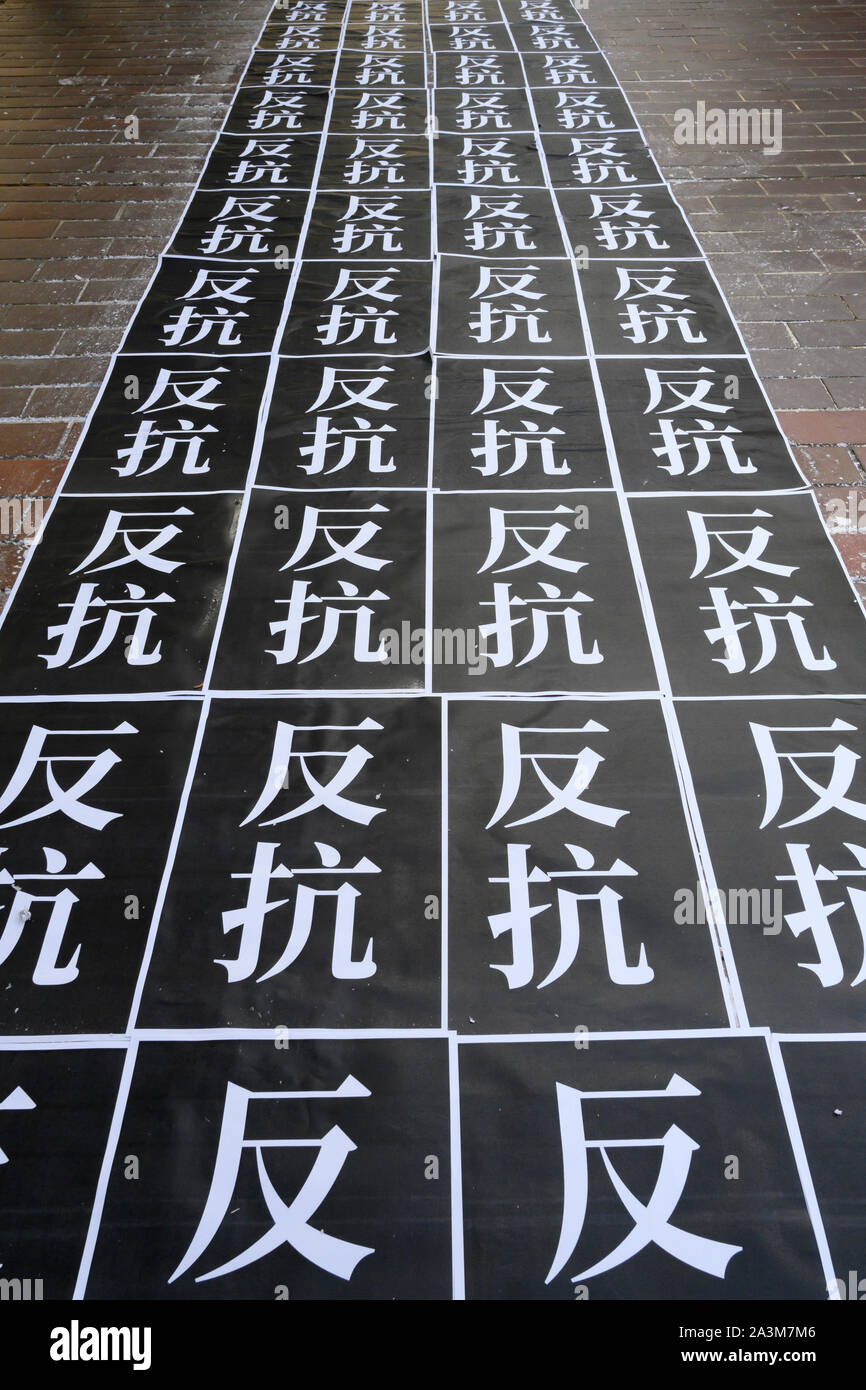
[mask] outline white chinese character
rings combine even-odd
[[[350,1153],[357,1147],[336,1124],[320,1139],[304,1139],[250,1138],[247,1132],[249,1103],[303,1101],[305,1109],[314,1099],[353,1099],[370,1097],[371,1092],[349,1074],[335,1091],[252,1091],[229,1081],[227,1087],[214,1168],[207,1200],[193,1240],[168,1282],[172,1283],[196,1263],[212,1243],[230,1210],[245,1152],[255,1156],[261,1195],[273,1223],[270,1229],[234,1257],[196,1277],[195,1283],[221,1277],[243,1268],[287,1244],[307,1260],[341,1279],[349,1280],[359,1262],[375,1250],[330,1235],[310,1223],[332,1189]],[[265,1153],[276,1148],[306,1148],[318,1150],[313,1167],[293,1201],[288,1206],[279,1195],[267,1171]]]
[[[693,1155],[701,1146],[675,1124],[659,1138],[588,1140],[585,1133],[583,1101],[698,1097],[702,1092],[675,1073],[664,1090],[586,1092],[559,1082],[556,1086],[564,1173],[563,1212],[559,1242],[545,1282],[549,1284],[565,1267],[580,1240],[586,1216],[589,1184],[588,1150],[598,1149],[612,1185],[632,1221],[634,1227],[609,1254],[571,1278],[575,1284],[619,1266],[653,1243],[676,1259],[704,1273],[723,1279],[729,1260],[743,1248],[696,1235],[670,1223],[685,1188]],[[609,1151],[618,1148],[660,1148],[661,1156],[656,1184],[647,1202],[642,1202],[627,1185],[614,1167]]]

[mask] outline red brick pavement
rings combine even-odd
[[[9,503],[14,498],[47,499],[56,487],[107,366],[197,178],[272,0],[8,0],[0,6],[0,591],[8,590],[23,557],[28,516]]]
[[[803,470],[824,504],[866,484],[866,6],[777,0],[589,0],[582,12],[631,101],[652,149],[714,268]],[[768,108],[782,112],[782,148],[776,156],[746,145],[680,145],[674,138],[677,109],[695,109],[699,100],[708,108]],[[851,574],[866,582],[866,529],[835,536]],[[851,518],[866,513],[858,495],[845,510]]]

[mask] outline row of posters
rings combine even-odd
[[[581,13],[563,0],[283,0],[268,17],[198,184],[110,368],[68,473],[0,624],[0,1265],[3,1280],[57,1299],[838,1299],[863,1246],[866,952],[866,653],[862,610],[776,423],[712,273]]]

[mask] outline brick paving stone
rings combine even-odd
[[[0,420],[0,458],[38,457],[55,455],[66,433],[66,425],[61,421],[18,421]],[[0,474],[0,488],[5,484],[5,479]]]
[[[65,466],[63,460],[49,459],[4,460],[3,469],[3,482],[4,492],[7,497],[50,497],[61,479]]]
[[[710,1],[646,0],[637,8],[628,0],[591,1],[585,16],[644,125],[652,150],[679,197],[741,323],[755,364],[792,440],[817,446],[800,464],[811,481],[842,480],[861,487],[864,480],[860,446],[866,414],[866,340],[860,327],[866,302],[866,115],[863,84],[866,13],[861,6],[799,6],[787,0],[768,5],[752,0],[729,0],[721,17]],[[709,107],[778,107],[782,113],[782,149],[771,158],[751,146],[681,146],[673,140],[678,108],[694,108],[699,99]]]
[[[851,488],[833,487],[817,487],[815,491],[832,538],[838,549],[851,576],[856,580],[866,580],[866,531],[863,527],[863,512],[861,501],[866,495]]]
[[[3,538],[0,541],[0,588],[7,593],[11,588],[20,569],[26,554],[26,546],[19,542]]]
[[[0,7],[0,366],[0,496],[50,496],[114,351],[188,198],[271,4],[268,0],[165,0],[156,19],[152,0],[104,0],[99,6],[33,5],[27,0],[9,0]],[[8,590],[25,552],[21,543],[0,536],[0,592]],[[123,127],[130,114],[139,119],[138,141],[125,140]]]
[[[780,423],[790,439],[795,442],[816,444],[849,442],[866,444],[866,409],[858,411],[834,411],[804,410],[779,412]]]
[[[804,475],[809,482],[816,485],[846,484],[852,487],[862,486],[866,479],[866,469],[861,467],[856,456],[856,450],[848,446],[794,446],[794,455]]]
[[[866,392],[862,378],[833,377],[828,379],[827,384],[837,407],[843,409],[848,407],[855,408],[866,408]]]

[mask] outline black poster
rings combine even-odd
[[[521,1039],[467,1043],[460,1048],[464,1216],[466,1228],[467,1297],[476,1299],[563,1300],[766,1300],[769,1286],[777,1299],[820,1300],[827,1290],[763,1038],[604,1040],[576,1034],[556,1042]]]
[[[463,701],[449,700],[449,837],[452,842],[449,939],[451,1024],[460,1033],[538,1033],[579,1028],[630,1030],[727,1025],[708,924],[676,921],[677,893],[695,891],[697,871],[682,813],[663,719],[655,701]],[[641,796],[636,805],[630,768],[641,767]]]
[[[441,1011],[440,731],[438,702],[425,699],[320,701],[217,702],[212,706],[159,928],[139,1022],[145,1027],[439,1027]],[[216,865],[202,896],[202,846],[208,846]]]
[[[275,249],[272,263],[265,258],[259,263],[204,261],[182,258],[162,260],[150,290],[133,320],[121,346],[125,353],[142,353],[238,355],[269,352],[288,286],[289,253],[279,255]],[[282,268],[275,268],[278,258]]]
[[[662,358],[637,361],[608,359],[599,364],[611,430],[625,490],[637,494],[648,492],[690,493],[765,492],[801,489],[804,482],[747,362],[739,357],[709,361]]]
[[[452,1292],[448,1078],[447,1043],[442,1039],[313,1040],[279,1036],[268,1041],[141,1044],[88,1287],[88,1297],[176,1299],[448,1299]],[[139,1157],[142,1176],[136,1183],[124,1181],[120,1154]]]
[[[16,652],[16,661],[1,660],[0,692],[13,695],[169,692],[202,687],[241,507],[241,498],[233,494],[168,497],[160,493],[149,498],[61,498],[21,580],[16,604],[6,611],[0,637],[0,654]]]
[[[615,498],[606,493],[499,493],[494,495],[443,495],[436,502],[435,522],[438,551],[434,579],[435,625],[440,631],[457,630],[473,634],[478,650],[477,662],[437,670],[439,690],[577,691],[652,690],[656,682]]]
[[[863,1301],[866,1291],[862,1269],[864,1184],[861,1166],[851,1163],[851,1154],[859,1152],[864,1141],[864,1053],[862,1040],[825,1042],[811,1038],[802,1042],[782,1042],[781,1054],[796,1107],[802,1136],[816,1190],[820,1196],[824,1228],[832,1257],[832,1277],[828,1279],[828,1293],[842,1301]]]
[[[427,487],[430,403],[434,395],[433,358],[428,353],[415,357],[318,357],[282,359],[277,369],[257,477],[266,486],[299,489],[315,486],[353,488],[423,488]]]
[[[282,339],[281,350],[289,356],[344,352],[360,356],[381,351],[391,355],[413,355],[428,349],[430,328],[431,265],[428,261],[407,259],[401,255],[388,260],[375,260],[303,262],[295,288],[291,311]]]
[[[582,357],[586,351],[576,292],[572,282],[569,261],[534,258],[528,252],[522,260],[442,255],[438,296],[438,320],[435,343],[436,351],[449,355],[471,355],[487,357]]]
[[[698,260],[677,261],[671,256],[640,260],[622,257],[598,258],[591,247],[587,254],[592,257],[581,275],[581,285],[596,353],[605,357],[671,355],[688,354],[701,362],[710,355],[742,353],[741,341],[707,268]]]
[[[128,1025],[200,710],[191,702],[160,700],[132,702],[4,704],[0,820],[4,847],[0,859],[0,964],[3,974],[0,1010],[2,1034],[123,1034]]]
[[[866,786],[860,766],[864,744],[864,704],[862,700],[735,701],[719,706],[702,702],[680,706],[679,716],[717,881],[711,904],[725,921],[750,1022],[787,1032],[848,1032],[862,1029],[866,980],[866,941],[860,884],[866,851],[860,843],[866,811]]]
[[[70,478],[66,494],[110,494],[230,492],[244,488],[252,459],[258,412],[267,376],[267,360],[261,357],[174,356],[157,354],[139,357],[118,357],[106,381],[89,430],[77,455],[74,478]]]
[[[435,382],[434,484],[443,490],[490,489],[562,490],[613,486],[588,363],[515,359],[491,365],[484,361],[438,358]]]
[[[857,691],[866,688],[866,649],[860,639],[862,612],[841,562],[827,542],[811,496],[739,497],[726,495],[641,499],[631,505],[674,692],[684,695],[810,694]]]
[[[545,0],[281,0],[266,17],[195,186],[115,355],[49,517],[21,530],[28,555],[0,624],[0,1297],[22,1300],[301,1301],[842,1301],[866,1297],[861,1169],[866,923],[866,666],[863,609],[781,432],[703,250],[662,174],[584,5]],[[652,64],[660,88],[693,85]]]
[[[224,689],[423,689],[424,664],[407,666],[394,656],[404,624],[423,629],[425,613],[424,541],[427,524],[426,496],[393,490],[381,501],[375,492],[278,492],[263,488],[254,491],[244,526],[243,545],[235,572],[214,673],[215,686]]]
[[[77,1289],[77,1279],[125,1055],[123,1046],[80,1046],[61,1049],[17,1049],[4,1044],[0,1049],[0,1163],[3,1175],[0,1190],[0,1265],[13,1301],[70,1300]]]

